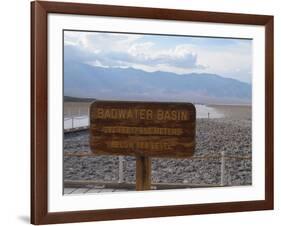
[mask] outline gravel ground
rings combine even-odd
[[[220,155],[223,150],[226,156],[251,156],[251,120],[235,119],[197,119],[196,138],[196,148],[194,157],[200,157],[208,155]],[[152,163],[152,182],[180,183],[210,185],[219,184],[221,179],[221,159],[199,159],[195,158],[183,159],[165,159],[153,158]],[[118,181],[118,156],[74,157],[64,156],[64,178],[70,180],[82,180],[114,181]],[[251,185],[252,168],[251,159],[230,158],[226,158],[224,182],[228,185]],[[88,130],[79,132],[66,133],[64,136],[64,152],[90,151],[88,143],[89,135]],[[135,179],[135,162],[133,157],[124,157],[124,178],[126,182],[133,182]]]

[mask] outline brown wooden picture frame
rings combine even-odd
[[[265,210],[273,209],[274,198],[273,193],[273,16],[209,12],[167,9],[132,7],[101,5],[37,1],[31,3],[31,224],[43,224],[107,220],[141,218],[216,213],[244,211]],[[265,128],[265,200],[233,202],[198,204],[150,207],[79,211],[61,212],[48,212],[48,97],[48,74],[47,47],[48,36],[47,32],[48,22],[48,13],[104,16],[108,16],[128,18],[136,18],[155,19],[179,21],[189,21],[219,23],[253,25],[261,25],[265,27]]]

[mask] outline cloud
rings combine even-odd
[[[228,44],[227,39],[218,39],[215,41],[210,41],[208,45],[203,45],[199,43],[191,42],[187,36],[184,40],[185,42],[178,43],[175,38],[171,37],[168,39],[169,43],[161,43],[161,36],[156,41],[155,36],[143,35],[120,34],[89,32],[74,32],[66,31],[64,37],[66,50],[72,48],[72,58],[94,66],[105,67],[131,67],[148,71],[157,71],[157,70],[177,73],[182,74],[194,72],[205,72],[219,74],[226,77],[230,77],[249,82],[251,81],[251,69],[252,65],[251,58],[251,42],[244,42],[239,40],[231,39]],[[221,46],[219,40],[223,43]]]
[[[137,35],[117,34],[107,33],[85,32],[65,31],[65,37],[64,35],[65,45],[73,45],[79,48],[83,51],[86,51],[94,53],[98,53],[102,51],[122,51],[127,48],[129,44],[130,45],[137,40],[143,36],[141,35]]]
[[[136,63],[142,63],[148,65],[162,65],[178,67],[183,68],[204,68],[204,65],[198,65],[197,60],[197,54],[189,50],[191,49],[185,48],[188,46],[176,46],[173,48],[162,50],[158,50],[154,48],[154,44],[150,42],[145,42],[147,43],[133,44],[128,51],[129,55],[133,57],[137,60]]]
[[[86,33],[68,34],[68,31],[65,35],[65,45],[75,47],[90,57],[87,61],[93,64],[98,61],[101,65],[114,66],[130,66],[135,64],[147,66],[166,66],[184,68],[204,68],[204,65],[197,65],[197,54],[191,51],[185,46],[177,46],[167,49],[162,49],[156,48],[154,43],[150,42],[141,42],[137,41],[142,37],[139,35],[107,34],[91,33]]]
[[[224,46],[223,48],[217,47],[213,49],[211,48],[207,50],[199,46],[195,49],[198,54],[198,63],[208,65],[208,72],[217,74],[221,75],[225,77],[229,77],[244,81],[251,83],[252,67],[252,45],[250,41],[246,42],[242,41],[236,41],[236,43],[232,45],[228,46]]]

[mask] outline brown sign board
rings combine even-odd
[[[168,157],[172,158],[183,157],[189,157],[193,155],[195,147],[196,111],[194,105],[190,103],[166,102],[147,102],[115,101],[96,101],[91,104],[90,111],[90,144],[92,152],[96,154],[123,155],[157,157]]]

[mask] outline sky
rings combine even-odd
[[[216,74],[224,77],[236,79],[244,82],[251,83],[252,75],[252,40],[246,39],[241,39],[179,36],[157,35],[118,33],[93,32],[75,31],[64,31],[64,45],[74,50],[69,58],[97,67],[113,67],[126,68],[130,67],[150,72],[158,71],[171,72],[178,74],[199,73],[207,73]]]

